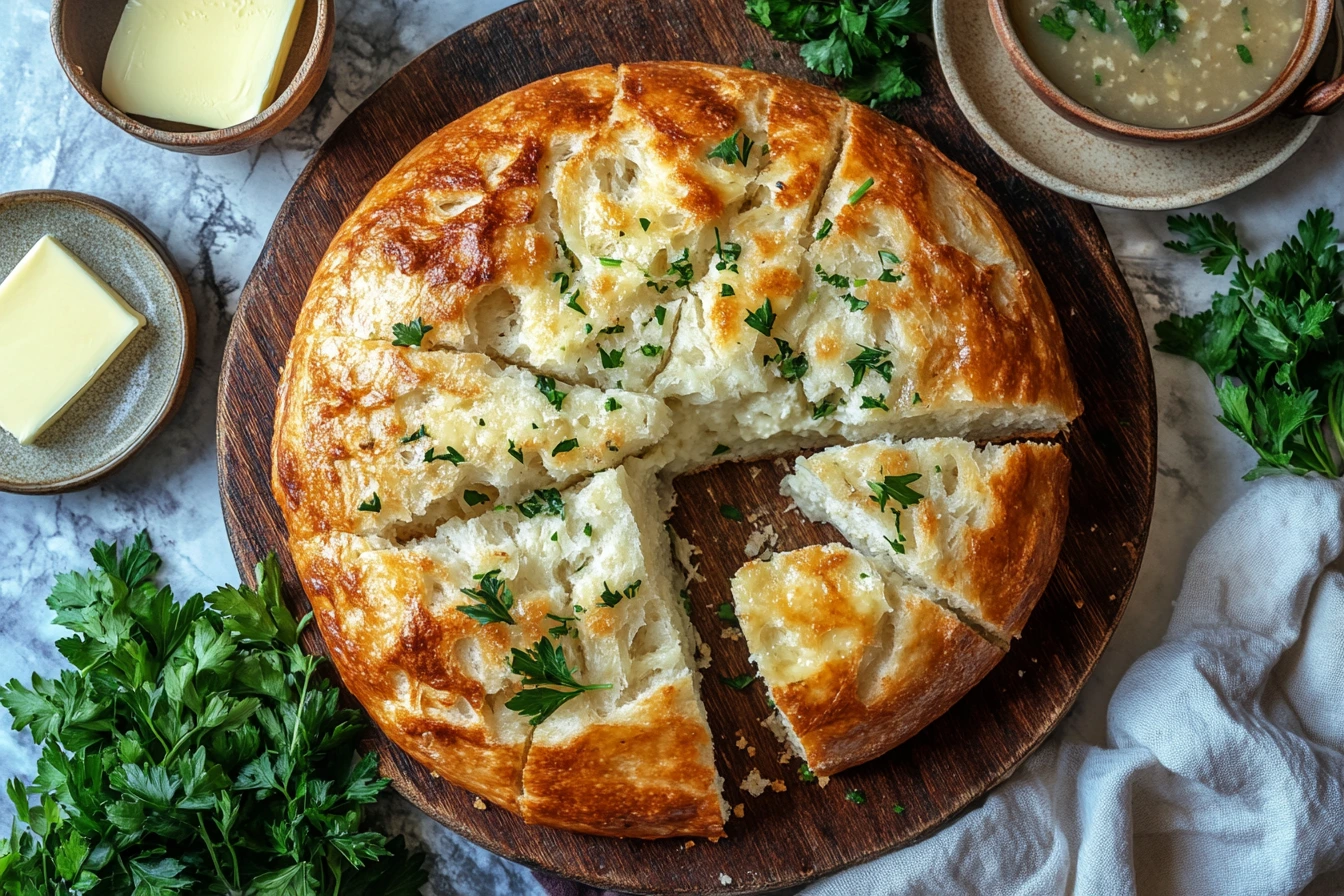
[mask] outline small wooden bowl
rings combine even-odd
[[[266,109],[248,121],[223,129],[212,129],[126,114],[111,104],[101,91],[101,80],[107,54],[127,0],[53,0],[50,18],[50,31],[58,60],[75,88],[95,110],[126,132],[149,143],[175,151],[206,155],[235,153],[271,138],[294,120],[313,98],[324,79],[332,51],[335,26],[334,0],[306,0],[280,81],[284,87]]]
[[[1202,140],[1229,134],[1260,120],[1280,108],[1289,113],[1325,115],[1344,105],[1344,76],[1303,87],[1303,83],[1312,70],[1329,34],[1336,0],[1307,0],[1303,31],[1290,59],[1277,79],[1250,105],[1225,119],[1201,126],[1166,129],[1136,125],[1110,118],[1068,96],[1044,75],[1028,54],[1017,33],[1008,10],[1008,0],[988,0],[994,28],[1014,67],[1034,92],[1059,115],[1092,132],[1121,141],[1171,143]]]

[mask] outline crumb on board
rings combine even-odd
[[[758,769],[752,768],[745,779],[740,783],[739,787],[754,797],[759,797],[765,790],[771,786],[769,780],[762,777]]]
[[[1018,670],[1018,675],[1020,678],[1025,676],[1025,670]]]
[[[818,776],[817,781],[818,786],[823,789],[829,785],[830,781],[830,776]]]
[[[698,669],[706,669],[710,667],[712,663],[712,653],[710,645],[699,638],[697,633],[696,638],[698,644],[696,652],[697,656],[696,664]]]
[[[483,799],[478,796],[474,800],[472,805],[477,809],[483,811],[487,809],[487,805]]]
[[[719,880],[720,884],[725,886],[733,884],[733,878],[727,874],[721,872],[719,875]]]
[[[720,635],[721,639],[727,639],[735,642],[741,640],[741,634],[740,629],[733,627],[726,627],[721,630]]]
[[[739,736],[735,743],[735,745],[739,750],[747,748],[747,739],[743,736]]]
[[[687,840],[684,845],[684,849],[689,850],[695,846],[695,840]]]
[[[758,478],[761,473],[761,468],[754,466],[749,469],[750,475],[752,479]]]
[[[748,745],[746,749],[749,757],[755,757],[757,751],[756,747]]]
[[[777,779],[771,781],[769,786],[773,792],[783,792],[787,790],[787,785],[783,779]]]
[[[675,557],[678,563],[687,572],[687,585],[705,581],[704,576],[700,574],[695,557],[702,553],[699,548],[686,539],[673,531],[673,544]]]
[[[734,805],[732,811],[735,818],[744,818],[745,804],[743,803],[739,803]]]
[[[790,465],[788,460],[784,457],[781,456],[774,458],[773,463],[775,467],[786,473],[790,471]]]
[[[745,555],[749,558],[755,558],[759,556],[762,560],[768,560],[773,554],[773,549],[778,543],[778,535],[771,524],[767,524],[760,529],[752,532],[744,548]]]

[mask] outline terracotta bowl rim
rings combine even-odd
[[[1131,124],[1104,115],[1070,97],[1043,73],[1028,54],[1009,16],[1006,0],[987,0],[995,31],[1017,72],[1040,97],[1058,113],[1098,132],[1117,139],[1170,143],[1201,140],[1224,135],[1254,123],[1279,108],[1309,75],[1329,36],[1335,0],[1307,0],[1303,30],[1288,62],[1278,76],[1264,92],[1245,108],[1224,119],[1204,125],[1181,128],[1158,128]]]
[[[285,90],[275,96],[265,109],[252,118],[227,128],[192,131],[170,131],[148,125],[123,112],[108,101],[100,89],[95,88],[86,73],[78,72],[66,53],[63,27],[67,12],[73,9],[77,13],[78,0],[52,0],[49,29],[58,61],[70,81],[82,97],[105,118],[135,137],[157,145],[176,150],[197,150],[222,147],[238,142],[240,149],[249,143],[248,138],[287,116],[290,121],[301,112],[305,104],[295,109],[289,108],[292,98],[307,87],[312,78],[324,79],[326,67],[321,61],[326,52],[325,46],[334,33],[334,0],[304,0],[317,5],[317,16],[312,37],[305,56]]]

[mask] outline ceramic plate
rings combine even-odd
[[[941,67],[954,98],[976,131],[1004,160],[1026,176],[1051,189],[1080,200],[1113,207],[1146,210],[1184,208],[1217,199],[1249,185],[1277,168],[1302,146],[1320,121],[1316,117],[1294,118],[1278,114],[1226,137],[1195,143],[1168,146],[1118,143],[1081,129],[1058,115],[1033,93],[1014,68],[994,29],[985,0],[935,0],[933,7],[935,37]],[[1316,67],[1318,75],[1334,77],[1344,63],[1344,43],[1337,35],[1343,15],[1336,14],[1336,34],[1327,44]]]
[[[51,233],[147,319],[147,325],[78,400],[30,446],[21,445],[11,434],[0,429],[0,490],[30,493],[62,492],[86,486],[119,467],[163,427],[182,402],[194,357],[194,311],[186,285],[161,243],[130,215],[115,206],[82,194],[53,191],[30,191],[0,195],[0,279],[8,275],[31,247],[44,235]],[[59,338],[58,324],[53,322],[53,338]]]

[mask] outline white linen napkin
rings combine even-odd
[[[1344,485],[1326,480],[1279,476],[1258,483],[1216,523],[1194,551],[1163,643],[1139,659],[1124,676],[1109,705],[1105,746],[1052,737],[1012,778],[961,818],[923,842],[812,885],[803,896],[869,896],[937,894],[1206,894],[1344,894],[1344,562]]]

